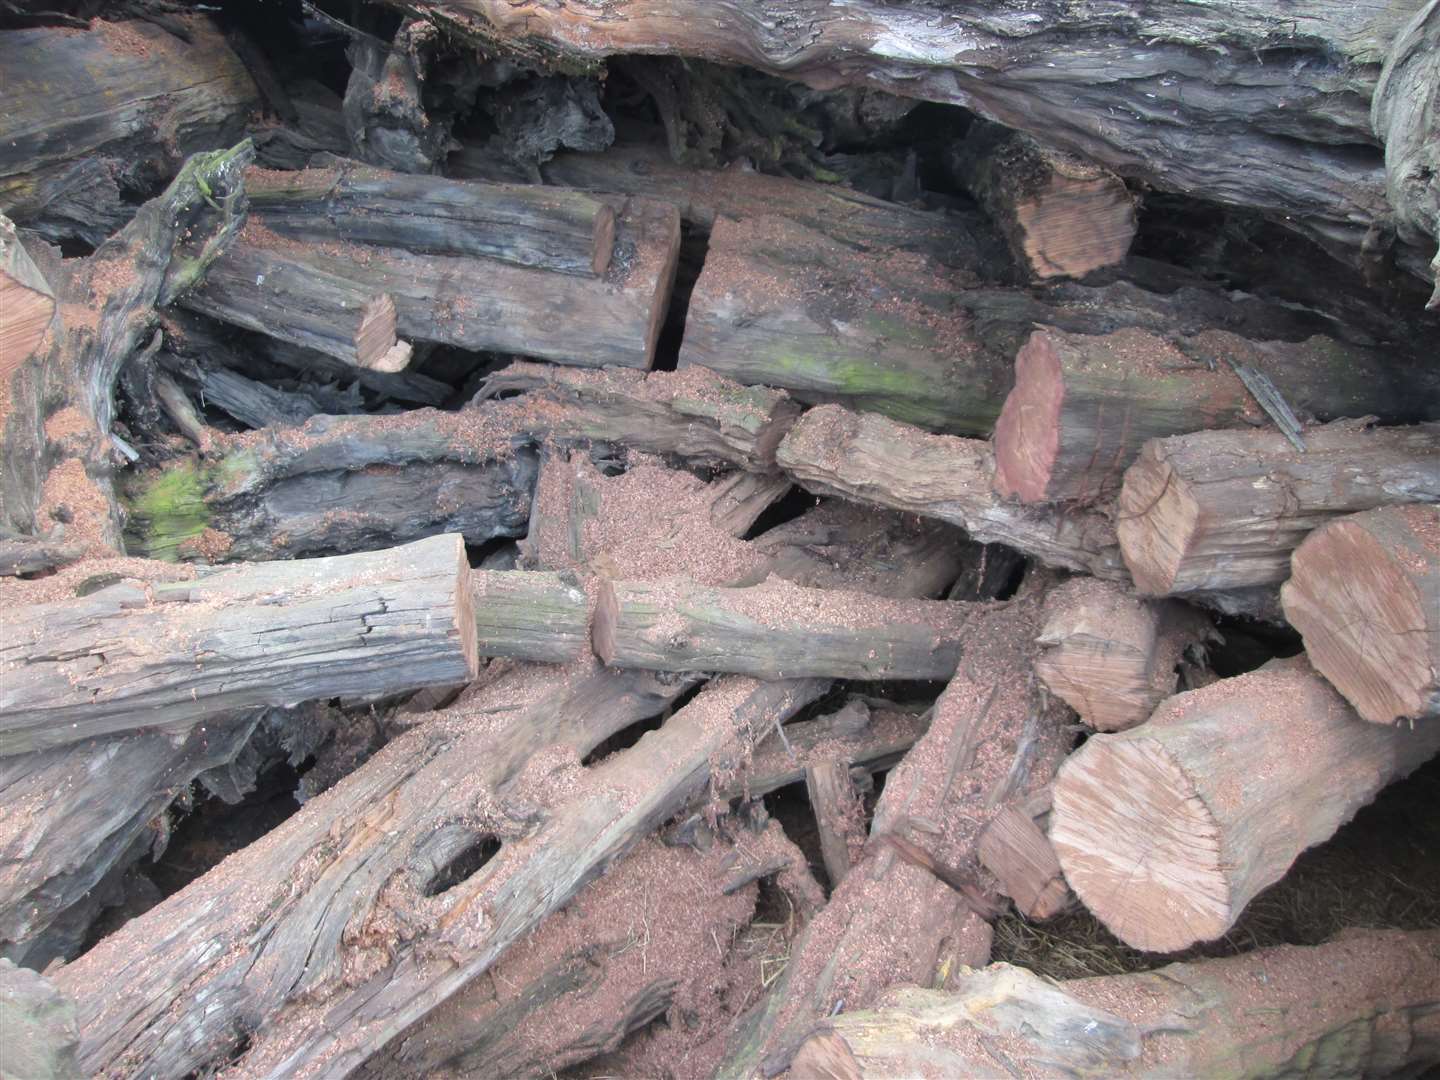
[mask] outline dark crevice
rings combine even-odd
[[[434,897],[466,881],[483,868],[501,848],[500,840],[491,834],[482,834],[464,848],[437,871],[426,887],[425,892],[426,897]]]
[[[708,254],[709,232],[685,220],[681,227],[681,243],[676,275],[665,319],[657,341],[653,369],[659,371],[674,371],[678,363],[692,293]]]
[[[1272,659],[1296,656],[1303,650],[1303,642],[1298,632],[1287,626],[1278,626],[1245,617],[1217,616],[1214,622],[1224,640],[1206,646],[1210,669],[1224,679],[1254,671]]]
[[[753,540],[771,530],[795,520],[816,506],[820,501],[816,496],[796,485],[790,489],[786,495],[772,503],[764,510],[744,536],[744,540]]]
[[[705,684],[700,682],[675,698],[662,712],[629,725],[604,740],[582,759],[582,765],[588,767],[596,765],[612,755],[635,746],[646,732],[658,730],[669,717],[689,703],[700,691]]]

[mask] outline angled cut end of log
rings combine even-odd
[[[12,222],[0,214],[0,383],[4,382],[38,347],[50,324],[56,306],[52,290],[21,244]]]
[[[1017,910],[1028,919],[1045,920],[1061,912],[1071,903],[1072,898],[1050,840],[1030,816],[1017,806],[1006,806],[994,817],[980,834],[976,847],[976,857],[997,879],[1002,891],[1014,901]]]
[[[616,634],[619,615],[619,603],[614,582],[607,579],[602,581],[592,621],[591,642],[594,653],[608,666],[613,666],[617,656]]]
[[[1406,776],[1440,749],[1440,729],[1433,725],[1414,731],[1365,724],[1304,661],[1287,661],[1169,699],[1146,724],[1122,733],[1094,736],[1063,765],[1055,783],[1050,835],[1069,883],[1086,906],[1123,942],[1148,951],[1171,952],[1224,935],[1256,893],[1280,879],[1303,850],[1328,838],[1388,782]]]
[[[1350,702],[1364,719],[1385,725],[1402,718],[1434,720],[1440,717],[1440,509],[1432,505],[1382,508],[1341,519],[1313,532],[1292,555],[1292,576],[1280,591],[1286,618],[1302,635],[1310,661]]]

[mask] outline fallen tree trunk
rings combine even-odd
[[[993,490],[993,453],[984,441],[934,434],[870,413],[855,413],[835,405],[813,408],[797,422],[776,451],[779,466],[810,492],[835,495],[934,518],[957,525],[978,541],[1003,543],[1049,565],[1087,572],[1110,580],[1124,580],[1126,575],[1110,521],[1090,509],[1067,511],[1004,502]]]
[[[1121,550],[1139,591],[1152,595],[1277,585],[1289,577],[1291,553],[1309,531],[1338,516],[1390,504],[1440,501],[1440,425],[1428,424],[1405,428],[1370,428],[1352,423],[1337,423],[1303,433],[1304,451],[1297,450],[1282,434],[1271,431],[1204,431],[1150,442],[1127,472],[1118,502],[1118,534]]]
[[[951,171],[1002,230],[1017,264],[1034,278],[1075,277],[1124,261],[1136,232],[1135,199],[1118,176],[1074,154],[1062,151],[999,125],[978,123],[951,149],[948,163]]]
[[[1092,736],[1063,766],[1056,780],[1050,834],[1069,883],[1088,908],[1122,941],[1145,951],[1170,952],[1223,936],[1258,892],[1281,878],[1301,851],[1328,838],[1387,783],[1408,774],[1440,750],[1440,728],[1430,725],[1415,731],[1365,724],[1304,661],[1286,662],[1169,699],[1146,724],[1123,733]]]
[[[612,206],[587,194],[535,186],[459,182],[432,176],[416,176],[347,164],[288,173],[251,168],[246,174],[247,194],[267,225],[281,235],[318,243],[341,240],[441,255],[482,256],[513,264],[586,277],[603,276],[612,261],[617,216]]]
[[[827,676],[832,678],[942,680],[953,674],[959,658],[958,639],[972,610],[966,605],[921,600],[887,601],[861,594],[799,587],[779,579],[746,588],[712,588],[675,578],[655,584],[603,581],[592,630],[595,653],[609,666],[680,672],[734,672],[767,679]]]
[[[52,241],[77,240],[93,248],[122,228],[134,213],[134,202],[152,195],[177,172],[186,155],[232,145],[242,137],[249,113],[261,104],[255,84],[220,32],[205,15],[178,14],[175,22],[188,36],[187,41],[148,21],[92,21],[86,30],[52,27],[0,32],[0,79],[5,83],[8,106],[0,120],[0,145],[6,148],[0,168],[0,211]]]
[[[1064,1073],[1133,1077],[1280,1075],[1317,1070],[1347,1076],[1418,1073],[1440,1061],[1440,1045],[1426,1033],[1440,995],[1440,935],[1435,931],[1355,930],[1321,946],[1278,946],[1234,957],[1168,965],[1155,971],[1052,982],[1005,963],[962,975],[953,991],[906,988],[890,992],[874,1011],[846,1013],[825,1022],[795,1058],[795,1074],[847,1080],[894,1075],[1017,1075],[1037,1061]],[[1265,986],[1264,1007],[1257,1009],[1251,987]]]
[[[462,682],[476,673],[475,627],[463,544],[457,536],[440,536],[398,549],[319,560],[257,564],[219,570],[188,581],[151,583],[146,589],[122,582],[86,597],[23,608],[6,621],[0,660],[4,686],[0,693],[0,755],[14,755],[144,726],[184,731],[218,711],[295,702],[340,694],[387,693]]]
[[[1440,714],[1440,509],[1430,506],[1385,507],[1337,520],[1315,531],[1302,542],[1291,558],[1292,575],[1280,591],[1286,619],[1301,633],[1310,662],[1344,695],[1365,720],[1386,725],[1402,718],[1435,720]]]
[[[1370,125],[1369,102],[1387,48],[1415,9],[1408,4],[1378,20],[1348,8],[1310,6],[1301,15],[1233,5],[1197,20],[1189,7],[1126,8],[1121,19],[1099,25],[1066,11],[1042,17],[998,2],[970,11],[897,8],[869,0],[840,9],[818,8],[794,0],[760,14],[740,5],[716,11],[704,2],[651,2],[602,17],[586,6],[563,2],[537,10],[492,0],[449,0],[430,9],[457,33],[540,60],[595,61],[612,54],[661,53],[747,65],[827,90],[844,85],[879,87],[901,95],[956,104],[1074,152],[1129,179],[1223,203],[1257,209],[1272,219],[1315,239],[1347,262],[1366,263],[1366,230],[1385,227],[1384,166]],[[1226,71],[1216,72],[1210,59],[1218,48],[1228,49]]]
[[[304,557],[390,546],[445,532],[460,533],[470,545],[522,532],[538,465],[535,453],[514,436],[512,418],[500,410],[449,412],[421,409],[395,415],[315,416],[301,426],[230,436],[211,434],[208,451],[195,459],[171,461],[164,470],[137,474],[127,484],[127,547],[151,558],[255,559]]]
[[[1098,731],[1121,731],[1143,723],[1160,703],[1175,693],[1178,677],[1177,669],[1187,648],[1205,641],[1213,632],[1206,617],[1181,603],[1149,601],[1132,597],[1116,585],[1091,579],[1077,579],[1055,588],[1048,597],[1037,642],[1044,648],[1036,663],[1036,673],[1049,689],[1077,711],[1085,722]]]
[[[574,574],[532,571],[497,571],[471,570],[469,577],[476,628],[476,643],[478,655],[565,664],[584,658],[590,651],[590,600],[578,578]]]
[[[1390,424],[1427,420],[1440,409],[1440,380],[1425,370],[1396,364],[1388,353],[1317,336],[1301,342],[1249,341],[1222,331],[1210,331],[1171,342],[1144,330],[1123,330],[1106,336],[1088,336],[1044,328],[1034,331],[1015,357],[1015,384],[995,426],[996,491],[1024,502],[1097,499],[1112,495],[1147,440],[1208,429],[1270,423],[1231,365],[1240,364],[1269,378],[1293,411],[1322,421],[1373,415]]]

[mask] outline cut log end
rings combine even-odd
[[[387,294],[380,294],[365,305],[355,337],[356,360],[360,367],[388,372],[402,370],[409,362],[409,345],[405,346],[403,358],[394,352],[397,346],[396,325],[396,309],[392,298]]]
[[[616,216],[614,209],[607,205],[602,205],[595,214],[594,251],[592,262],[592,270],[596,276],[603,276],[610,265],[615,244]]]
[[[1210,809],[1183,768],[1163,746],[1149,739],[1115,739],[1099,735],[1086,744],[1086,754],[1073,756],[1061,770],[1055,786],[1051,838],[1070,886],[1090,910],[1104,912],[1106,926],[1128,945],[1145,951],[1170,952],[1222,935],[1234,921],[1229,885],[1222,861],[1220,831]],[[1134,830],[1136,821],[1145,821],[1144,850],[1137,850]]]
[[[471,586],[471,572],[463,538],[456,534],[453,539],[456,550],[457,568],[457,584],[455,592],[455,630],[460,643],[467,671],[467,682],[476,678],[479,671],[478,633],[474,605],[474,591]]]
[[[619,602],[613,582],[604,579],[601,584],[592,623],[592,646],[595,653],[607,667],[612,665],[616,655],[616,632],[619,613]]]
[[[1435,651],[1440,632],[1440,614],[1436,601],[1440,572],[1440,508],[1420,505],[1388,508],[1337,521],[1311,534],[1293,554],[1291,579],[1281,590],[1286,619],[1303,635],[1307,654],[1315,667],[1345,696],[1363,718],[1377,724],[1440,714],[1440,660]]]
[[[1144,595],[1161,596],[1177,591],[1178,579],[1200,517],[1198,503],[1157,448],[1160,443],[1150,443],[1126,473],[1118,502],[1117,534],[1126,565],[1130,571],[1138,592]],[[1204,589],[1208,583],[1200,575],[1188,585],[1187,589]]]
[[[45,334],[55,310],[54,298],[27,287],[0,272],[0,379],[6,379],[38,347]]]
[[[1096,176],[1072,177],[1057,173],[1047,188],[1030,201],[1015,204],[1016,219],[1024,238],[1022,247],[1033,272],[1037,278],[1080,277],[1092,271],[1121,262],[1126,257],[1137,230],[1134,204],[1122,181],[1112,175],[1095,169]]]
[[[1064,384],[1055,339],[1040,329],[1031,335],[1016,355],[1016,385],[1005,401],[995,429],[995,490],[1004,497],[1014,496],[1027,503],[1042,501],[1048,497],[1049,481],[1059,449],[1061,408],[1064,396]]]

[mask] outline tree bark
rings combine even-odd
[[[186,155],[233,145],[241,137],[250,112],[259,106],[259,94],[249,74],[210,20],[201,14],[175,17],[190,37],[187,42],[151,23],[93,21],[85,32],[51,27],[0,32],[0,78],[6,86],[7,107],[0,121],[0,146],[7,148],[0,169],[0,211],[53,242],[76,240],[95,248],[129,221],[137,198],[148,198],[176,173]]]
[[[1440,717],[1440,509],[1430,506],[1386,507],[1340,519],[1313,532],[1292,555],[1292,575],[1281,591],[1286,619],[1302,634],[1309,659],[1367,721],[1386,724],[1405,718],[1433,721]]]
[[[1186,650],[1213,635],[1209,621],[1196,610],[1180,603],[1148,601],[1134,597],[1116,585],[1092,579],[1077,579],[1055,588],[1048,597],[1037,642],[1044,648],[1036,663],[1036,673],[1051,691],[1076,710],[1084,721],[1097,731],[1121,731],[1145,722],[1160,703],[1175,693],[1178,680],[1177,668]]]
[[[1177,345],[1144,330],[1123,330],[1106,336],[1087,336],[1043,328],[1035,331],[1015,356],[1015,383],[995,427],[996,491],[1028,502],[1098,499],[1114,494],[1146,440],[1208,429],[1270,423],[1231,366],[1238,363],[1267,376],[1296,413],[1323,421],[1372,415],[1388,424],[1424,421],[1440,411],[1440,379],[1423,367],[1397,365],[1388,353],[1317,336],[1301,342],[1247,340],[1219,330],[1179,339]]]
[[[611,263],[617,217],[613,206],[586,193],[535,186],[475,183],[391,172],[348,163],[295,173],[250,169],[245,177],[252,207],[277,234],[312,242],[342,241],[401,248],[418,253],[484,257],[518,265],[586,277],[602,277]]]
[[[220,570],[189,581],[153,583],[144,588],[124,581],[86,597],[22,608],[6,624],[0,656],[3,679],[0,755],[15,755],[145,726],[185,731],[219,710],[283,704],[340,694],[388,693],[466,681],[476,670],[475,628],[464,548],[458,536],[441,536],[398,549],[319,560],[258,564]]]
[[[1124,261],[1136,232],[1135,199],[1117,175],[1074,154],[1055,149],[1031,137],[991,124],[977,124],[952,148],[949,161],[951,171],[1002,230],[1017,264],[1033,278],[1076,277]]]
[[[1406,428],[1370,428],[1354,423],[1337,423],[1305,432],[1303,453],[1275,431],[1206,431],[1151,441],[1127,472],[1119,498],[1117,531],[1122,552],[1139,591],[1151,595],[1278,585],[1289,576],[1291,552],[1310,531],[1335,517],[1390,504],[1440,501],[1440,425],[1427,424]]]
[[[1424,1030],[1440,996],[1440,936],[1434,931],[1356,930],[1320,946],[1279,946],[1228,958],[1173,964],[1153,971],[1052,983],[1020,968],[999,964],[961,976],[954,991],[907,988],[890,991],[874,1011],[846,1012],[824,1023],[795,1058],[795,1073],[845,1080],[898,1075],[1015,1076],[1036,1062],[1048,1063],[1060,1074],[1097,1074],[1122,1077],[1330,1075],[1412,1075],[1440,1061],[1440,1050]],[[1264,1019],[1259,1018],[1251,989],[1265,987]]]
[[[1440,729],[1433,725],[1415,731],[1365,724],[1321,678],[1301,661],[1284,663],[1172,698],[1146,724],[1126,732],[1093,736],[1062,766],[1055,788],[1050,834],[1070,885],[1088,908],[1123,942],[1146,951],[1169,952],[1223,936],[1258,892],[1281,878],[1301,851],[1328,838],[1389,781],[1405,776],[1440,750]]]
[[[966,605],[921,600],[889,601],[863,594],[797,587],[778,578],[747,588],[708,588],[677,578],[655,584],[603,581],[593,627],[593,647],[607,666],[678,672],[730,671],[764,679],[827,676],[831,678],[945,680],[953,674],[960,655],[958,640],[973,609]]]
[[[565,664],[587,657],[590,651],[589,598],[575,574],[532,571],[473,571],[469,575],[477,631],[476,638],[478,655]]]
[[[470,545],[522,532],[538,464],[533,450],[513,444],[514,418],[504,410],[467,410],[457,413],[420,409],[397,415],[317,416],[300,426],[233,436],[212,434],[208,451],[195,459],[172,461],[162,470],[138,474],[127,483],[127,545],[132,552],[154,558],[254,559],[303,557],[391,546],[443,532],[459,532]]]
[[[1111,523],[1094,510],[1022,506],[1002,500],[993,490],[994,459],[990,447],[983,441],[929,433],[872,413],[855,413],[831,404],[812,409],[791,429],[777,452],[777,461],[800,485],[817,494],[831,494],[931,517],[959,526],[977,541],[1005,543],[1049,565],[1087,572],[1106,579],[1123,580],[1127,577]]]
[[[998,1],[970,11],[865,2],[841,9],[795,0],[759,13],[746,6],[653,0],[601,18],[582,4],[519,8],[499,0],[451,0],[436,7],[455,32],[532,57],[594,63],[607,55],[645,53],[691,56],[749,66],[827,90],[846,85],[876,86],[902,95],[958,105],[1081,155],[1130,179],[1221,203],[1256,208],[1272,219],[1313,238],[1347,261],[1363,263],[1366,231],[1383,228],[1387,215],[1383,164],[1370,123],[1369,104],[1386,51],[1416,7],[1408,3],[1377,20],[1370,12],[1314,3],[1298,16],[1257,7],[1226,6],[1197,19],[1188,5],[1129,6],[1103,26],[1064,10],[1040,13]],[[1223,47],[1229,63],[1218,73],[1211,58]]]

